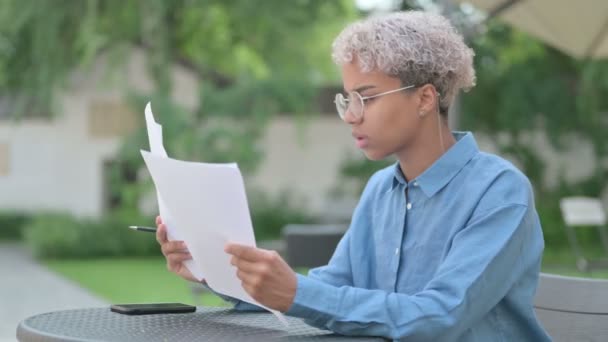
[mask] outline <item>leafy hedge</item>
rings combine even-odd
[[[100,219],[79,219],[65,213],[51,213],[36,215],[30,218],[26,218],[12,219],[19,222],[14,227],[22,225],[23,237],[26,244],[37,257],[44,258],[87,258],[121,256],[141,256],[160,255],[160,250],[154,235],[149,233],[135,232],[126,227],[135,224],[154,226],[154,218],[142,216],[134,212],[124,210],[115,212],[107,217]],[[276,198],[270,197],[260,192],[252,191],[250,198],[251,216],[257,240],[280,238],[281,230],[284,226],[290,223],[309,223],[315,221],[313,217],[304,213],[302,209],[293,204],[291,196],[287,193],[282,194]]]
[[[22,233],[23,227],[28,223],[30,219],[29,215],[20,213],[0,212],[0,240],[20,240],[23,234]]]
[[[151,218],[142,218],[138,220],[129,219],[130,216],[115,215],[101,220],[77,219],[67,214],[45,214],[34,217],[24,228],[24,238],[27,245],[37,257],[46,258],[91,258],[95,257],[160,255],[160,251],[154,235],[131,231],[127,226],[137,223],[153,222]]]

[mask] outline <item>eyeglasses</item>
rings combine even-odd
[[[370,96],[363,97],[359,93],[355,91],[348,93],[348,98],[345,98],[343,94],[341,93],[336,94],[335,99],[335,103],[338,114],[341,119],[345,120],[346,111],[350,111],[353,116],[358,120],[362,118],[364,110],[364,105],[366,101],[370,99],[375,98],[408,89],[414,88],[416,85],[410,85],[408,86],[388,91]]]

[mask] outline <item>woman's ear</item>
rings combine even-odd
[[[420,104],[419,113],[426,113],[433,112],[438,110],[437,104],[439,100],[439,94],[436,90],[434,86],[430,84],[426,84],[420,87]]]

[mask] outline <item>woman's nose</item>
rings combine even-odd
[[[350,109],[347,109],[342,120],[348,124],[355,124],[361,120],[361,118],[357,118]]]

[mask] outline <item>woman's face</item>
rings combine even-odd
[[[392,154],[403,152],[407,149],[421,132],[420,101],[418,94],[418,88],[395,92],[364,101],[364,108],[362,117],[358,119],[348,110],[345,115],[344,121],[351,125],[353,136],[357,145],[369,159],[374,160],[382,159]],[[342,70],[343,83],[346,93],[356,91],[364,98],[410,85],[402,84],[400,80],[378,71],[363,73],[356,62],[343,65]]]

